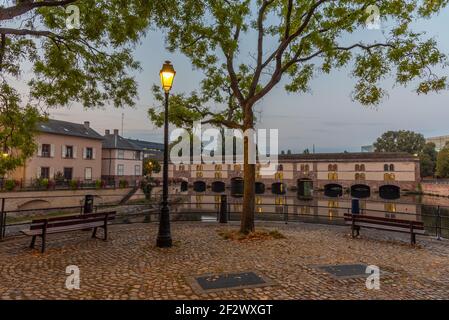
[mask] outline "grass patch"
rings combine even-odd
[[[217,230],[218,235],[225,240],[230,240],[242,242],[249,241],[260,241],[278,239],[284,239],[286,238],[280,231],[276,230],[268,230],[262,229],[246,234],[241,233],[237,230]]]

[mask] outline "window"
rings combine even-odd
[[[277,172],[275,175],[275,179],[277,179],[282,180],[283,178],[283,172]]]
[[[73,146],[66,146],[65,149],[65,158],[73,158]]]
[[[117,158],[120,159],[124,159],[125,152],[123,151],[125,150],[118,150],[118,153]]]
[[[201,165],[196,165],[196,170],[198,171],[202,171],[203,170],[203,166]]]
[[[139,151],[135,151],[134,156],[135,154],[135,159],[138,160],[142,159],[141,158],[141,152]]]
[[[49,144],[42,144],[41,155],[43,157],[51,157],[51,145]]]
[[[360,171],[360,168],[359,164],[356,164],[355,167],[355,171]]]
[[[384,171],[389,171],[389,165],[388,164],[384,164]]]
[[[389,171],[395,171],[394,164],[390,164],[389,167]]]
[[[67,180],[72,180],[73,176],[73,168],[71,168],[65,167],[64,170],[64,179]]]
[[[221,172],[215,172],[215,178],[221,178],[222,176]]]
[[[135,165],[135,176],[140,176],[141,174],[141,166],[139,165]]]
[[[365,166],[366,165],[362,164],[360,166],[360,171],[365,171]]]
[[[222,170],[222,165],[220,164],[216,164],[215,166],[215,170],[218,170],[216,171],[221,170]]]
[[[355,176],[355,180],[365,180],[365,174],[363,173],[356,173]]]
[[[337,171],[338,169],[338,168],[337,164],[329,164],[328,167],[328,171]]]
[[[93,149],[89,147],[85,149],[85,159],[93,159]]]
[[[196,173],[196,177],[200,177],[199,178],[203,177],[203,173],[201,171],[197,171]]]
[[[234,171],[240,171],[241,169],[241,165],[240,164],[236,164],[235,166],[234,164]]]
[[[304,172],[307,172],[305,173],[309,172],[310,169],[308,164],[306,164],[304,170]]]
[[[396,204],[394,203],[385,203],[384,206],[385,211],[388,212],[396,212]]]
[[[281,164],[279,164],[277,170],[278,171],[283,171],[283,165]]]
[[[328,175],[328,180],[338,180],[338,174],[335,172],[329,172]]]
[[[384,173],[384,180],[387,181],[394,181],[395,179],[395,174],[393,173]]]
[[[50,177],[50,168],[48,167],[41,167],[40,178],[45,179],[49,179]]]
[[[179,171],[185,171],[185,167],[182,163],[180,166],[179,164]]]
[[[87,180],[92,180],[92,168],[90,167],[86,167],[84,171],[84,179]]]
[[[124,165],[122,164],[118,164],[117,167],[117,175],[119,176],[123,176],[124,174]]]

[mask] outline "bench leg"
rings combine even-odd
[[[36,235],[32,236],[32,239],[30,244],[30,248],[33,249],[35,246],[36,236],[34,236]]]
[[[96,238],[97,228],[96,226],[93,230],[92,237],[92,238]]]
[[[108,228],[106,223],[103,229],[104,229],[104,241],[107,241],[108,237]]]
[[[411,244],[414,245],[416,244],[416,234],[412,232],[411,235]]]
[[[46,234],[43,234],[42,237],[42,246],[41,253],[44,253],[46,248]]]

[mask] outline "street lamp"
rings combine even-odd
[[[163,192],[162,205],[160,214],[159,229],[156,243],[157,247],[172,247],[172,241],[170,229],[170,223],[168,201],[168,113],[169,95],[173,82],[176,73],[170,61],[165,61],[160,72],[161,83],[165,93],[165,101],[164,124],[164,152],[163,175]]]

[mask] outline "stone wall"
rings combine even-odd
[[[422,193],[430,195],[445,196],[449,196],[449,184],[445,183],[439,183],[431,182],[425,183],[427,182],[422,182],[421,185]]]

